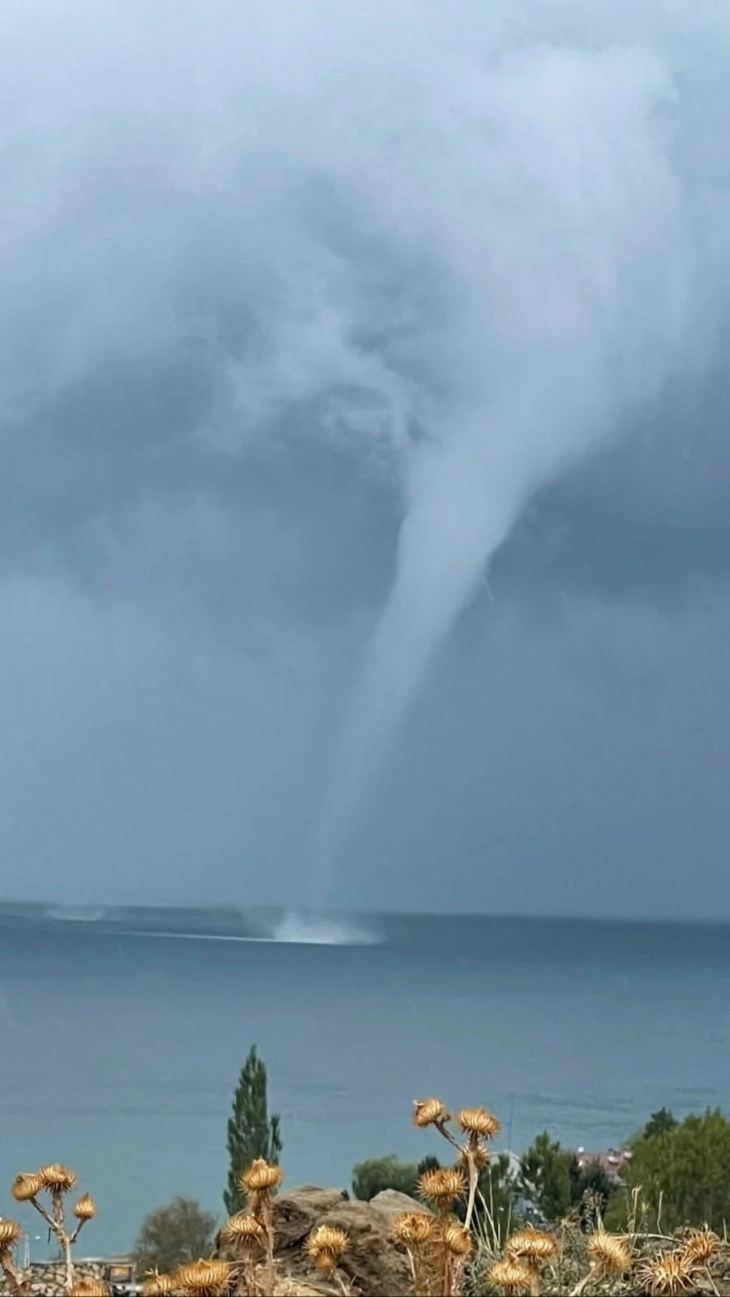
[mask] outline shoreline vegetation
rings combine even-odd
[[[353,1193],[310,1187],[285,1191],[279,1159],[284,1145],[279,1117],[268,1114],[266,1069],[253,1047],[242,1068],[228,1125],[229,1175],[224,1195],[227,1217],[221,1226],[193,1200],[179,1198],[145,1218],[133,1257],[144,1297],[265,1297],[266,1293],[283,1297],[472,1297],[501,1293],[537,1297],[564,1294],[730,1294],[730,1249],[726,1221],[730,1208],[730,1123],[719,1109],[679,1121],[666,1109],[656,1112],[630,1142],[630,1154],[613,1174],[591,1156],[582,1160],[543,1132],[517,1163],[492,1148],[502,1126],[484,1105],[450,1111],[437,1096],[413,1102],[412,1124],[426,1136],[436,1136],[435,1147],[416,1167],[392,1157],[365,1162],[353,1170]],[[97,1205],[88,1192],[78,1196],[74,1171],[52,1162],[32,1172],[19,1172],[9,1190],[18,1214],[29,1209],[39,1213],[59,1249],[53,1265],[28,1267],[18,1254],[26,1228],[16,1216],[0,1215],[0,1291],[19,1297],[56,1292],[72,1297],[93,1297],[140,1290],[114,1276],[110,1264],[75,1259],[80,1232],[96,1217]]]

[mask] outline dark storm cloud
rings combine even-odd
[[[5,19],[8,68],[6,146],[5,374],[8,460],[1,521],[8,554],[22,553],[44,538],[73,546],[75,529],[91,520],[122,518],[148,497],[206,497],[232,515],[263,492],[284,513],[302,488],[317,509],[317,472],[330,500],[331,456],[316,454],[319,437],[336,453],[377,458],[378,418],[357,404],[388,392],[388,376],[433,386],[427,337],[444,306],[429,248],[407,230],[388,233],[348,189],[349,122],[366,126],[376,108],[402,114],[365,132],[363,159],[394,135],[424,148],[417,113],[404,114],[394,87],[415,11],[400,7],[385,39],[378,11],[286,20],[251,6],[245,18],[223,3],[217,21],[203,26],[189,13],[168,29],[166,6],[76,7],[76,21],[57,30],[58,14],[46,6],[31,6]],[[716,12],[709,6],[685,12],[650,5],[639,15],[598,5],[588,18],[572,5],[496,10],[486,31],[475,7],[465,6],[464,45],[453,37],[438,57],[445,12],[434,6],[420,25],[414,60],[443,79],[468,48],[468,32],[478,33],[486,57],[531,38],[590,45],[627,40],[658,48],[684,94],[677,149],[685,151],[684,174],[708,195],[695,216],[707,236],[708,206],[718,187],[718,146],[728,111],[716,68]],[[701,491],[719,486],[711,423],[721,421],[725,394],[716,378],[716,409],[708,409],[703,377],[681,384],[678,436],[658,438],[646,473],[639,464],[637,514],[661,512],[666,479],[681,480],[689,459]],[[338,59],[347,67],[362,40],[369,41],[383,70],[380,82],[363,82],[370,99],[353,108],[337,77]],[[602,486],[600,506],[621,525],[627,494],[637,496],[636,453],[629,448]],[[262,429],[289,442],[273,469],[271,453],[231,465],[229,453]],[[671,533],[677,490],[653,539],[677,557]],[[302,111],[301,134],[282,149],[282,129],[291,125],[292,104]],[[596,495],[589,469],[585,494],[574,486],[577,512]],[[329,115],[344,103],[350,115],[339,138]],[[357,341],[345,338],[336,310],[348,311]],[[319,275],[332,299],[307,298]],[[715,526],[709,523],[708,562],[716,567]],[[320,77],[325,111],[311,92]],[[105,556],[85,546],[87,565]],[[363,485],[364,507],[378,498]],[[726,474],[717,511],[724,512]],[[318,553],[326,564],[329,536]],[[289,465],[294,447],[302,469]]]
[[[606,712],[636,687],[633,653],[600,653],[605,642],[646,645],[668,699],[664,757],[679,783],[726,751],[728,733],[717,718],[700,755],[686,741],[683,690],[695,664],[719,690],[730,556],[730,443],[725,353],[730,293],[728,19],[717,5],[522,4],[463,5],[456,24],[447,4],[251,5],[90,4],[30,0],[3,13],[0,377],[4,469],[0,482],[0,608],[4,608],[5,870],[7,890],[44,892],[63,879],[79,894],[198,896],[213,882],[224,896],[305,896],[303,846],[323,795],[333,740],[364,637],[390,589],[407,459],[481,375],[481,318],[461,289],[486,226],[504,239],[493,142],[481,118],[485,79],[505,52],[523,51],[498,91],[520,123],[568,112],[558,142],[570,162],[575,120],[539,77],[519,79],[548,50],[583,95],[583,58],[607,54],[592,112],[620,142],[625,102],[661,88],[659,119],[687,217],[677,244],[692,271],[687,316],[667,381],[633,405],[612,404],[611,442],[548,481],[521,514],[396,753],[398,799],[379,784],[354,852],[359,867],[341,894],[362,899],[370,854],[391,862],[381,897],[408,900],[409,852],[427,857],[436,880],[443,851],[462,856],[478,890],[486,853],[504,881],[501,904],[528,906],[522,884],[509,888],[509,861],[518,857],[573,878],[582,851],[607,858],[618,842],[609,829],[630,805],[625,789],[601,776],[605,813],[591,799],[593,737]],[[658,709],[643,693],[624,729],[605,728],[606,763],[630,768]],[[582,846],[553,774],[556,744],[576,800],[595,809]],[[587,635],[602,669],[571,686],[569,669]],[[637,843],[661,817],[655,776],[645,771],[647,813]],[[479,770],[500,787],[500,824],[484,812]],[[565,830],[564,862],[546,839],[549,801],[554,835]],[[606,175],[605,208],[621,211],[622,193]],[[583,904],[612,908],[599,882]],[[702,799],[688,800],[686,825],[703,819]],[[602,269],[600,227],[587,253]],[[718,828],[707,869],[728,845]],[[471,739],[454,726],[453,715],[471,716]],[[534,771],[528,790],[517,773],[522,760]],[[540,647],[528,659],[519,646],[527,635]],[[558,679],[565,705],[549,704]],[[420,787],[437,822],[422,814]],[[538,886],[534,906],[551,907]]]

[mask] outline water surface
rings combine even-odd
[[[545,1127],[566,1144],[599,1149],[620,1143],[650,1112],[666,1104],[680,1114],[718,1104],[730,1107],[730,929],[518,920],[401,920],[376,925],[384,944],[349,946],[185,939],[105,932],[92,924],[31,925],[23,929],[0,925],[0,1194],[16,1172],[53,1159],[70,1163],[100,1204],[99,1218],[88,1228],[86,1250],[96,1253],[128,1249],[144,1213],[181,1192],[222,1213],[226,1121],[240,1065],[253,1041],[268,1065],[272,1104],[282,1115],[287,1181],[347,1185],[355,1161],[391,1152],[415,1158],[440,1148],[437,1136],[411,1129],[411,1099],[435,1092],[454,1104],[486,1102],[506,1123],[501,1145],[521,1150]],[[7,1195],[0,1199],[0,1214],[11,1212]]]

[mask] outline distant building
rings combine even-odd
[[[603,1152],[589,1152],[581,1147],[576,1150],[577,1165],[582,1169],[596,1162],[605,1172],[611,1182],[617,1185],[621,1183],[621,1173],[631,1158],[631,1150],[623,1150],[609,1149]]]

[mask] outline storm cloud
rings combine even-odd
[[[730,290],[730,177],[724,151],[730,120],[730,20],[717,4],[461,4],[285,5],[89,4],[28,0],[0,17],[3,56],[0,297],[2,648],[3,893],[102,899],[308,902],[311,840],[328,796],[343,721],[370,635],[390,592],[413,462],[449,428],[481,428],[518,388],[545,412],[550,437],[501,516],[490,570],[476,559],[449,615],[339,840],[331,903],[558,912],[716,914],[725,883],[730,830],[721,789],[730,749],[726,659],[730,549],[730,446],[726,352]],[[590,305],[610,303],[586,324],[570,288],[579,262]],[[564,354],[550,347],[562,311],[581,344]],[[567,363],[562,405],[539,386]]]

